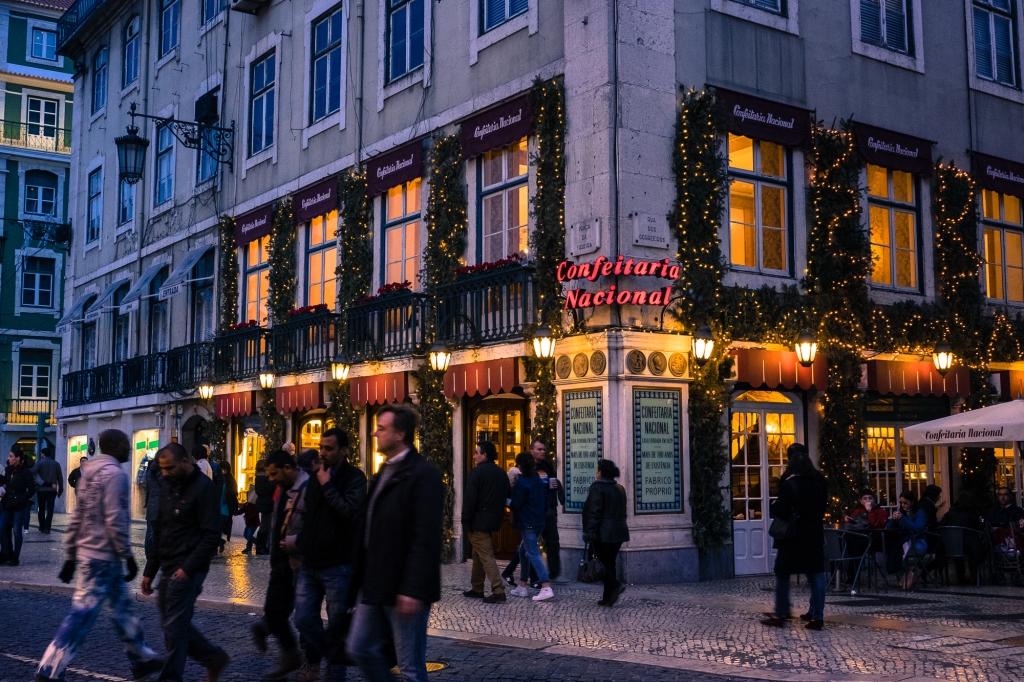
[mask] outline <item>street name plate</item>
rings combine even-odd
[[[633,388],[633,409],[635,513],[648,513],[682,512],[681,435],[680,391],[676,390],[654,390]]]
[[[669,231],[667,217],[663,215],[657,215],[646,213],[637,213],[633,215],[634,244],[638,245],[664,249],[669,248]]]
[[[591,484],[596,480],[596,466],[603,453],[603,417],[602,394],[600,390],[563,392],[564,410],[564,457],[566,496],[564,508],[566,512],[581,512]]]

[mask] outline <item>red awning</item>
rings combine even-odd
[[[468,396],[485,395],[511,392],[519,383],[517,358],[505,358],[450,367],[444,377],[444,392],[448,398]]]
[[[802,367],[797,360],[796,353],[791,351],[777,351],[754,349],[735,349],[731,352],[736,356],[737,382],[748,384],[754,388],[776,389],[780,386],[790,390],[798,386],[805,390],[813,387],[820,390],[827,388],[827,363],[822,353],[818,353],[811,368]]]
[[[276,408],[279,413],[286,414],[293,412],[311,410],[324,406],[323,395],[323,383],[315,383],[285,387],[277,387],[276,392]]]
[[[868,360],[867,365],[867,386],[869,390],[877,391],[883,394],[908,395],[960,396],[966,398],[970,393],[969,369],[961,365],[950,370],[945,377],[938,373],[932,362],[909,362],[882,360]]]
[[[233,416],[246,416],[252,413],[254,408],[254,392],[248,391],[216,395],[215,410],[216,418],[223,418]]]
[[[408,377],[406,372],[396,372],[355,378],[350,381],[350,401],[354,406],[369,404],[383,404],[395,402],[402,402],[408,397]]]

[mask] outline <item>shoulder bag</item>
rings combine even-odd
[[[585,547],[584,551],[584,555],[579,564],[577,576],[578,581],[586,583],[595,583],[603,581],[605,573],[605,568],[602,562],[595,556],[592,545],[588,543]]]

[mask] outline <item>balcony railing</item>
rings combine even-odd
[[[59,51],[77,31],[95,12],[107,0],[77,0],[59,19],[57,25],[58,31],[57,50]]]
[[[533,269],[529,267],[511,266],[502,269],[472,276],[438,288],[438,336],[448,342],[459,345],[482,344],[523,338],[525,325],[536,322],[536,290],[533,283]]]
[[[46,414],[46,425],[55,425],[54,412],[56,405],[56,401],[47,399],[14,399],[5,401],[7,406],[0,415],[0,424],[24,425],[35,426],[38,420],[37,414]]]
[[[275,326],[271,334],[271,347],[273,355],[275,371],[279,373],[296,373],[326,368],[337,353],[336,339],[337,321],[338,316],[329,312],[308,314]]]
[[[429,297],[425,294],[406,291],[400,293],[388,294],[349,308],[347,315],[345,350],[351,359],[358,360],[389,357],[420,352],[426,348],[426,321],[432,305]]]
[[[164,391],[189,392],[196,389],[203,381],[211,380],[213,376],[213,343],[196,343],[170,350],[166,354],[166,367]]]
[[[0,145],[64,154],[71,154],[71,130],[50,125],[3,120],[0,124]]]
[[[160,392],[165,385],[166,373],[166,353],[157,353],[133,358],[120,363],[120,384],[119,391],[122,395],[137,396]]]
[[[215,338],[214,343],[214,379],[217,383],[250,379],[257,376],[263,364],[267,345],[268,330],[261,327],[251,327],[228,332]]]

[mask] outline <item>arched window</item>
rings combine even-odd
[[[92,113],[95,113],[104,107],[106,103],[106,99],[108,75],[109,49],[105,46],[99,49],[94,57],[93,70]]]
[[[133,16],[125,26],[123,41],[123,69],[122,88],[126,87],[137,80],[139,71],[139,43],[140,21],[139,16]]]
[[[54,173],[37,170],[30,170],[25,173],[24,213],[35,216],[56,217],[56,201],[58,185],[58,178]]]

